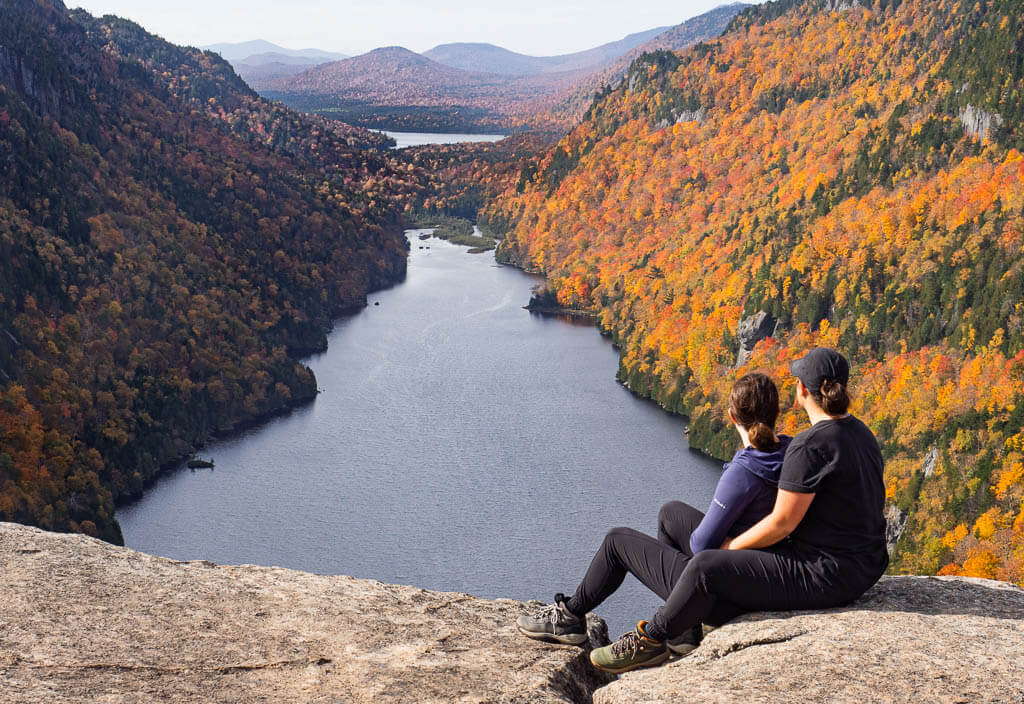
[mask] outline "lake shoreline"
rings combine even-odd
[[[579,579],[594,549],[593,540],[617,524],[652,531],[658,505],[671,498],[706,507],[721,469],[688,447],[685,420],[614,383],[620,355],[591,321],[523,311],[537,277],[487,258],[467,257],[468,247],[434,239],[421,250],[415,228],[408,228],[408,274],[404,281],[368,296],[368,306],[336,320],[325,352],[300,360],[313,370],[321,394],[247,429],[210,439],[201,452],[217,464],[212,471],[168,470],[134,502],[119,505],[116,515],[129,548],[181,560],[203,559],[223,564],[261,564],[477,594],[489,598],[538,598],[550,593],[552,585]],[[617,628],[658,605],[640,584],[626,584],[602,610]],[[558,554],[538,548],[558,544]]]
[[[689,414],[672,410],[649,394],[639,394],[627,382],[616,379],[617,383],[627,390],[638,399],[648,401],[656,406],[663,412],[671,416],[682,418],[686,424],[685,433],[690,451],[710,460],[721,462],[728,462],[730,458],[717,457],[707,449],[690,444],[690,435],[691,419]],[[600,312],[560,307],[537,303],[533,300],[522,308],[534,313],[556,317],[564,316],[583,321],[592,321],[603,337],[610,337],[610,333],[601,326],[599,319]],[[522,265],[512,256],[499,250],[495,257],[496,262],[519,270],[531,275],[541,277],[547,282],[547,278],[543,271]],[[612,346],[618,351],[619,347],[612,342]]]
[[[188,469],[186,462],[213,443],[238,438],[249,431],[290,415],[296,411],[314,403],[321,391],[314,372],[306,362],[316,356],[326,353],[328,348],[327,338],[338,323],[359,314],[369,306],[368,297],[372,294],[387,290],[401,284],[406,279],[406,268],[404,267],[394,279],[369,288],[360,301],[352,301],[342,306],[323,333],[323,346],[289,349],[288,354],[299,364],[303,364],[312,376],[315,390],[310,394],[291,398],[287,403],[263,413],[244,418],[229,426],[213,429],[208,437],[193,445],[191,450],[183,452],[176,457],[161,463],[155,472],[144,479],[141,490],[113,497],[115,510],[129,507],[141,501],[152,487],[168,476]]]

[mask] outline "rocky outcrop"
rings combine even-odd
[[[12,48],[0,45],[0,82],[12,85],[41,114],[60,116],[64,99],[63,92],[53,83],[52,77],[37,74],[18,52]]]
[[[939,456],[938,448],[933,446],[929,450],[922,462],[921,470],[924,477],[927,478],[932,477],[937,469]]]
[[[852,9],[860,6],[859,0],[826,0],[822,8],[827,11],[840,12]]]
[[[895,548],[905,529],[908,521],[908,514],[892,504],[888,504],[885,511],[886,527],[886,537],[887,551],[891,557],[895,551]]]
[[[986,140],[991,130],[1002,125],[1003,121],[1001,116],[968,104],[959,110],[958,115],[966,133],[971,134],[982,142]]]
[[[512,624],[525,605],[511,600],[489,601],[458,593],[443,593],[340,576],[319,576],[285,569],[248,566],[219,566],[205,562],[178,562],[134,552],[82,536],[60,535],[0,522],[0,699],[6,704],[54,702],[374,702],[576,702],[589,700],[590,693],[609,679],[591,668],[581,648],[545,645],[520,636]],[[601,637],[600,623],[591,622],[594,639]]]
[[[1001,703],[1024,702],[1024,591],[1005,583],[978,579],[927,577],[886,577],[853,605],[837,610],[750,614],[709,633],[691,656],[660,668],[630,673],[595,693],[594,704],[760,702],[782,704],[890,702]]]
[[[766,339],[774,334],[778,323],[775,318],[765,311],[759,311],[754,314],[740,320],[737,327],[737,335],[740,345],[735,365],[737,368],[743,366],[749,359],[757,342]]]
[[[516,633],[513,619],[529,605],[510,600],[484,600],[466,594],[437,592],[339,576],[321,576],[277,568],[176,561],[146,555],[81,536],[55,534],[0,522],[0,699],[6,704],[46,702],[590,702],[598,704],[652,702],[932,702],[1024,702],[1024,591],[1004,583],[958,578],[889,577],[848,608],[825,611],[750,614],[711,632],[693,655],[662,667],[628,674],[613,682],[590,667],[583,649],[534,642]],[[590,619],[592,645],[607,637],[601,622]]]
[[[700,107],[694,110],[683,110],[676,114],[675,120],[675,124],[679,124],[687,122],[692,122],[703,123],[706,113],[706,111],[704,107]]]

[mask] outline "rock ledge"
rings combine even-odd
[[[594,694],[594,704],[671,702],[708,703],[714,702],[829,703],[898,702],[1024,704],[1024,590],[997,581],[947,577],[886,577],[850,607],[832,610],[749,614],[711,632],[691,656],[657,669],[629,673]]]
[[[0,700],[13,704],[48,702],[593,702],[597,704],[652,702],[992,702],[1024,704],[1024,590],[1004,583],[960,578],[888,577],[852,606],[837,610],[750,614],[712,632],[691,656],[659,668],[630,673],[613,682],[592,669],[580,648],[540,644],[518,635],[512,623],[525,604],[510,600],[484,600],[466,594],[437,592],[339,576],[319,576],[285,569],[175,561],[134,552],[82,536],[56,534],[0,522]],[[601,622],[590,620],[592,645],[607,637]]]
[[[514,600],[484,600],[466,594],[436,592],[341,576],[320,576],[285,569],[250,566],[218,566],[208,562],[179,562],[131,551],[82,536],[54,534],[15,524],[0,522],[0,699],[6,704],[45,702],[458,702],[589,702],[592,691],[611,679],[593,670],[579,647],[545,645],[518,635],[513,622],[525,606]],[[592,638],[601,640],[603,623],[591,621]]]

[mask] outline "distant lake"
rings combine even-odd
[[[396,149],[427,144],[451,144],[467,142],[495,142],[504,139],[508,135],[484,134],[458,134],[436,133],[401,132],[383,130],[382,133],[395,139],[397,143]]]
[[[403,283],[370,296],[368,308],[335,324],[326,353],[307,359],[322,390],[315,401],[271,422],[206,447],[200,455],[216,460],[215,470],[176,470],[159,479],[138,502],[117,510],[128,547],[173,558],[283,566],[325,574],[341,574],[482,596],[550,600],[556,591],[572,592],[607,530],[621,524],[656,534],[658,507],[668,499],[681,499],[706,510],[720,472],[720,464],[688,450],[684,421],[635,396],[615,381],[618,353],[592,324],[577,324],[523,310],[537,278],[495,263],[492,254],[469,255],[465,248],[411,231],[408,276]],[[608,620],[613,637],[652,615],[660,601],[630,577],[622,589],[597,612]]]

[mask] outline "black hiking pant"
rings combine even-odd
[[[788,541],[760,550],[705,550],[693,555],[689,548],[689,537],[704,516],[701,512],[681,502],[669,502],[659,512],[658,540],[630,528],[614,528],[609,531],[574,595],[566,604],[570,611],[581,616],[597,607],[620,586],[628,572],[667,601],[649,621],[646,633],[657,639],[671,638],[703,623],[720,625],[743,613],[754,611],[828,608],[845,604],[857,598],[873,584],[885,569],[848,560],[840,561],[816,551],[801,550]]]

